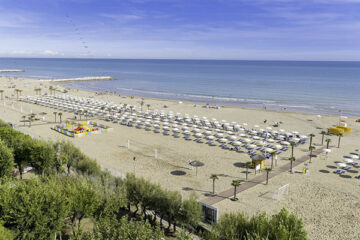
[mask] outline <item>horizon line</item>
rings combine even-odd
[[[73,59],[94,60],[155,60],[182,61],[255,61],[281,62],[360,62],[360,60],[305,60],[285,59],[251,59],[253,60],[245,59],[210,59],[196,58],[192,59],[180,58],[179,59],[173,58],[118,58],[96,57],[4,57],[0,56],[0,59],[60,59],[58,60],[65,59]]]

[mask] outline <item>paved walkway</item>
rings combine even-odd
[[[212,196],[202,200],[201,202],[206,204],[209,205],[213,205],[223,200],[233,196],[234,192],[234,188],[231,188],[218,194],[214,196]],[[248,181],[243,183],[238,187],[236,192],[239,193],[266,181],[266,174],[262,174]],[[290,162],[288,163],[283,165],[277,168],[274,168],[269,174],[269,179],[278,175],[284,172],[289,172],[291,163]],[[306,155],[302,157],[293,162],[293,168],[303,163],[309,159],[309,155]],[[316,155],[320,154],[325,147],[323,147],[312,152]]]

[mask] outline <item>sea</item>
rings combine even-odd
[[[102,81],[68,82],[67,86],[90,90],[114,92],[128,95],[184,101],[195,101],[203,104],[220,105],[229,105],[253,108],[322,114],[360,116],[360,62],[310,61],[254,61],[232,60],[158,60],[126,59],[62,59],[30,58],[0,58],[0,69],[24,69],[26,72],[16,73],[0,73],[0,76],[8,76],[29,77],[39,79],[52,79],[97,76],[111,76],[117,79],[113,81]]]

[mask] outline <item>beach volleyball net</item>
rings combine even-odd
[[[282,186],[275,191],[273,197],[274,200],[278,200],[285,195],[287,195],[285,196],[289,195],[289,184],[286,184]]]
[[[181,167],[185,167],[191,169],[193,167],[189,166],[190,156],[183,153],[180,153],[173,150],[164,146],[156,146],[147,144],[131,139],[127,139],[126,142],[125,146],[128,150],[137,154],[141,154],[143,156],[155,159],[156,160],[161,160],[161,162],[165,162],[170,165],[177,166],[181,165]]]

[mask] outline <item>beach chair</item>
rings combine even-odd
[[[191,139],[190,135],[186,135],[184,136],[185,140],[191,140]]]
[[[226,149],[229,147],[224,143],[220,145],[221,148]]]
[[[235,147],[234,150],[238,151],[236,152],[241,152],[241,148],[240,147]]]
[[[354,178],[360,179],[360,175],[359,175]]]

